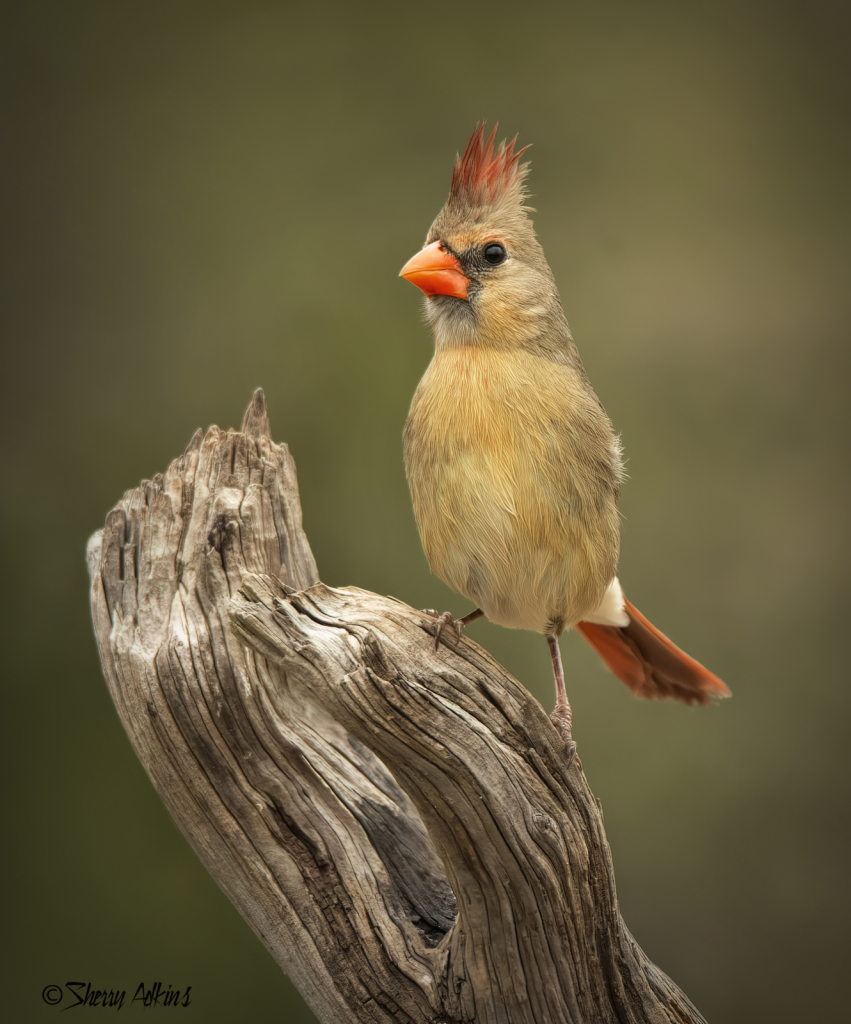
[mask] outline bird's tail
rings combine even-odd
[[[644,698],[680,700],[688,704],[710,704],[713,699],[730,696],[730,691],[722,681],[677,647],[659,631],[625,598],[623,608],[629,619],[628,626],[616,626],[580,621],[575,628],[598,653],[612,672],[637,695]]]

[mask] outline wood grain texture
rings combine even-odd
[[[323,586],[302,528],[295,468],[286,446],[271,442],[263,392],[256,393],[241,432],[200,431],[164,474],[127,493],[89,544],[92,609],[104,673],[125,727],[154,784],[200,858],[325,1024],[368,1021],[459,1024],[596,1024],[600,1022],[696,1024],[704,1019],[677,987],[645,957],[621,920],[601,813],[576,759],[568,768],[564,743],[536,699],[469,638],[433,651],[432,620],[398,601],[355,589]]]

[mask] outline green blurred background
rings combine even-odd
[[[454,155],[482,117],[531,144],[537,226],[593,383],[623,437],[628,458],[621,579],[650,619],[729,682],[735,698],[710,711],[637,702],[574,636],[562,641],[583,764],[605,811],[624,917],[641,945],[715,1023],[834,1021],[848,1013],[848,688],[845,586],[849,338],[847,5],[772,3],[353,4],[31,2],[5,14],[3,373],[4,704],[6,1020],[54,1020],[41,988],[74,979],[133,991],[140,980],[193,988],[193,1021],[312,1022],[312,1014],[208,876],[162,808],[122,731],[102,679],[89,620],[84,544],[125,489],[165,468],[200,424],[237,425],[255,386],[266,388],[275,439],[288,441],[298,463],[306,526],[324,581],[390,593],[418,607],[468,608],[429,574],[415,529],[403,473],[400,435],[410,398],[432,350],[416,290],[396,277],[445,199]],[[553,699],[548,652],[541,638],[479,623],[468,631],[549,706]]]

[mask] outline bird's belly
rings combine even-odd
[[[620,477],[617,442],[596,398],[578,386],[574,374],[528,353],[480,348],[439,348],[413,399],[405,431],[405,461],[418,527],[431,570],[453,589],[470,598],[494,623],[546,633],[559,632],[596,610],[616,573],[619,542],[617,494]]]
[[[505,626],[556,634],[591,613],[599,604],[616,568],[617,539],[612,540],[611,515],[594,516],[582,500],[583,483],[580,479],[551,481],[544,465],[521,448],[512,452],[502,447],[498,463],[483,450],[455,451],[450,459],[433,463],[427,481],[411,480],[416,517],[431,569],[447,584],[473,601],[490,620]]]

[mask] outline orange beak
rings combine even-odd
[[[462,272],[458,260],[443,248],[440,242],[436,241],[425,247],[404,265],[399,275],[417,286],[428,296],[447,295],[466,300],[470,281]]]

